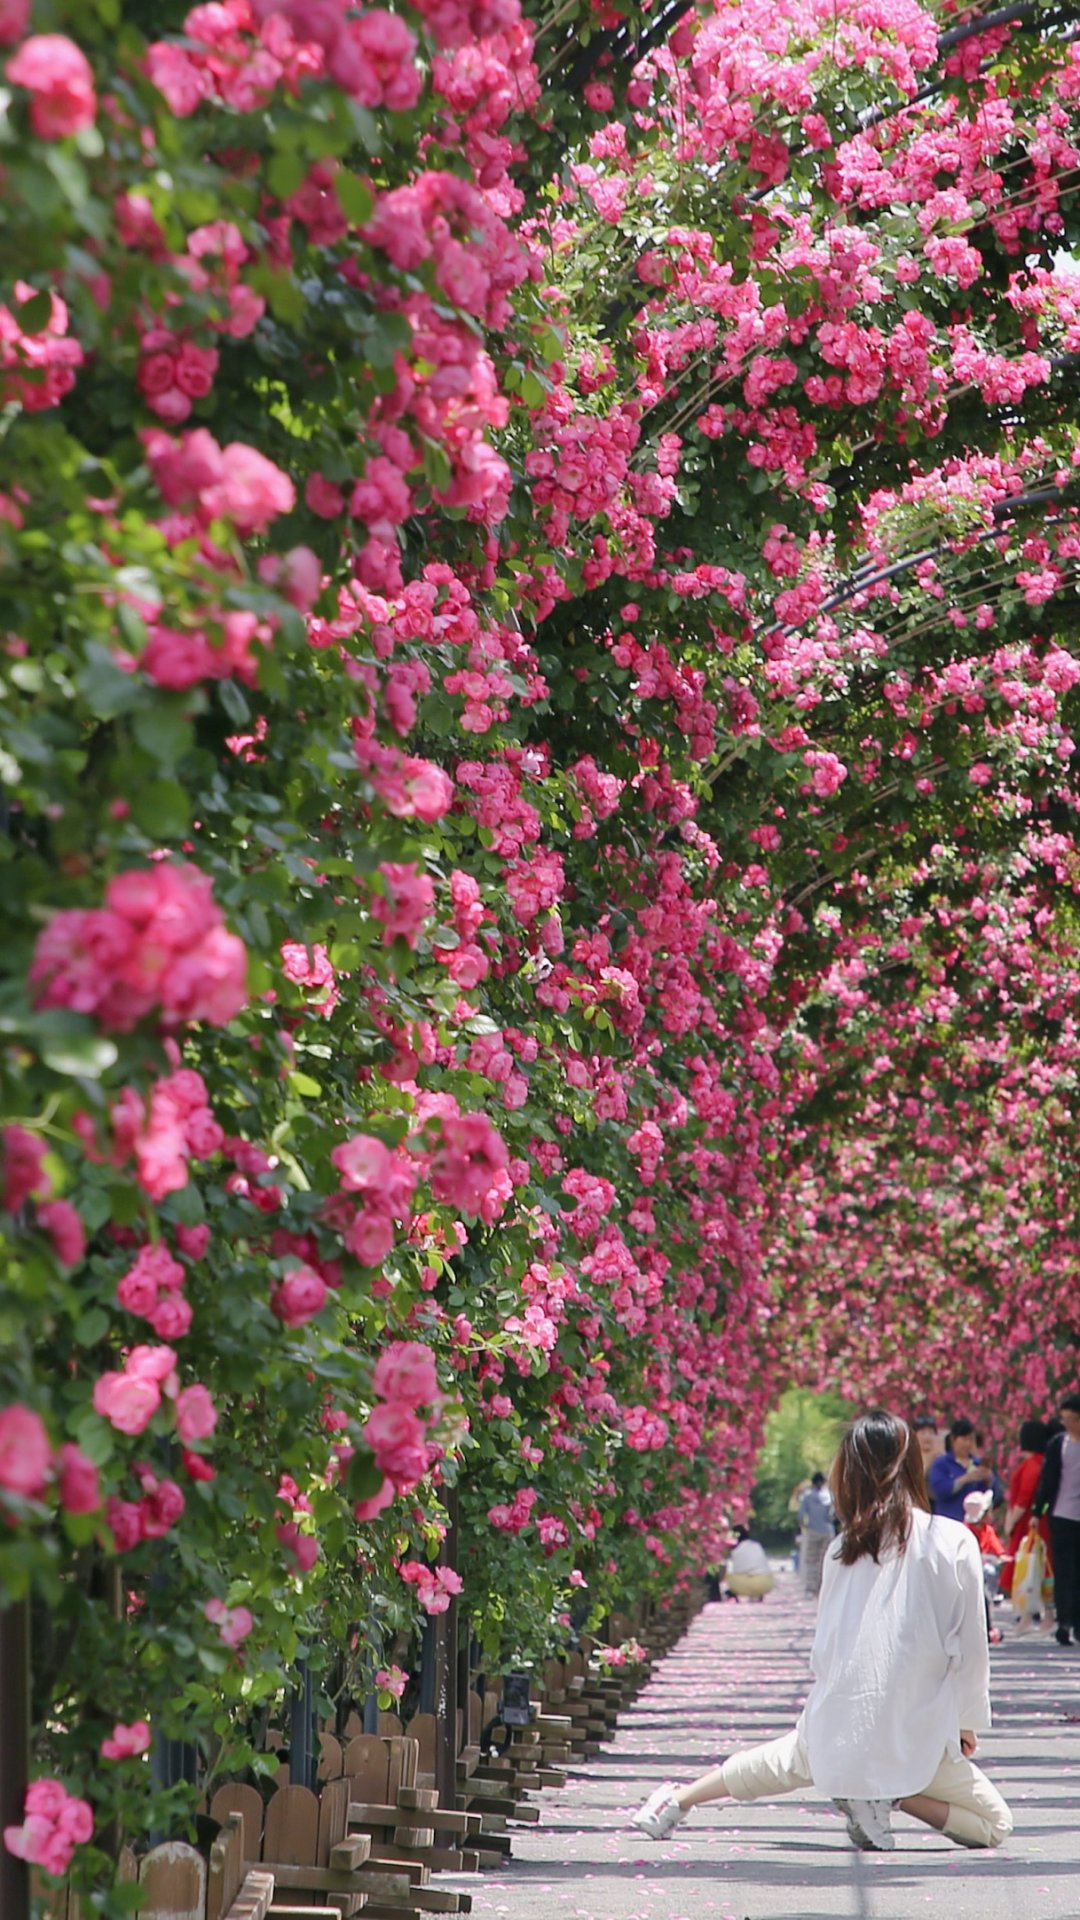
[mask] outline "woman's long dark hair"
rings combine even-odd
[[[890,1547],[902,1554],[910,1536],[912,1508],[930,1511],[923,1461],[916,1434],[905,1421],[878,1408],[858,1417],[845,1432],[831,1470],[830,1485],[841,1534],[839,1559],[849,1566],[868,1554],[876,1563]]]

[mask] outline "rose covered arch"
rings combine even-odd
[[[102,1885],[112,1869],[91,1835],[158,1825],[144,1741],[195,1735],[200,1780],[244,1765],[301,1652],[328,1702],[363,1696],[456,1590],[495,1670],[696,1575],[744,1512],[765,1410],[792,1376],[908,1405],[917,1383],[999,1425],[1059,1390],[1074,1339],[1076,633],[1077,49],[1024,6],[980,22],[905,0],[524,12],[514,0],[448,0],[356,9],[291,0],[35,10],[0,6],[7,102],[0,128],[0,768],[7,933],[0,966],[3,1122],[0,1585],[34,1626],[38,1784],[8,1849]],[[439,1553],[458,1484],[459,1572]]]

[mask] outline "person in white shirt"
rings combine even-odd
[[[748,1597],[760,1601],[774,1588],[775,1582],[766,1551],[761,1543],[751,1538],[746,1527],[739,1527],[736,1532],[736,1542],[727,1560],[725,1579],[729,1592],[739,1598]]]
[[[889,1816],[893,1805],[968,1847],[996,1847],[1012,1832],[1012,1815],[1000,1794],[972,1760],[978,1733],[991,1725],[981,1558],[968,1528],[930,1513],[921,1451],[906,1422],[880,1410],[856,1418],[842,1441],[830,1478],[841,1535],[828,1547],[811,1663],[815,1683],[794,1730],[769,1743],[738,1753],[684,1788],[667,1782],[652,1793],[630,1823],[650,1838],[663,1839],[697,1805],[726,1798],[747,1802],[814,1785],[830,1796],[845,1814],[850,1838],[862,1849],[887,1850],[895,1846]]]

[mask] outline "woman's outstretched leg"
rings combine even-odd
[[[636,1829],[654,1840],[666,1838],[692,1808],[726,1798],[745,1802],[789,1792],[811,1784],[801,1739],[794,1730],[776,1740],[738,1753],[681,1787],[669,1781],[656,1788],[630,1821]]]

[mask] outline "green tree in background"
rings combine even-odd
[[[767,1420],[753,1496],[753,1510],[759,1531],[765,1534],[791,1534],[796,1524],[790,1505],[793,1490],[817,1470],[828,1472],[843,1426],[851,1416],[851,1406],[837,1393],[794,1387],[785,1392]]]

